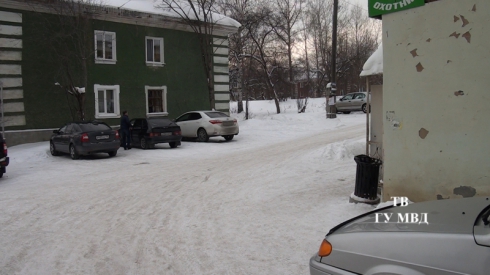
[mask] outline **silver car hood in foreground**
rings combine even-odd
[[[475,198],[454,199],[442,200],[417,203],[410,204],[404,207],[400,206],[396,206],[380,209],[340,225],[330,231],[328,235],[333,234],[359,232],[401,232],[399,231],[414,232],[443,233],[455,233],[472,234],[475,223],[478,216],[486,207],[490,205],[490,201],[488,197],[473,197]]]
[[[418,203],[411,204],[404,207],[398,206],[379,209],[346,222],[332,229],[325,238],[332,246],[331,254],[325,257],[316,256],[316,261],[326,265],[349,271],[354,274],[373,275],[387,274],[406,275],[421,275],[425,274],[438,275],[490,275],[490,248],[485,243],[485,237],[489,235],[489,227],[476,219],[481,219],[480,215],[490,204],[489,198],[485,197],[472,198],[456,199]],[[418,214],[419,220],[415,223],[406,220],[402,222],[398,220],[398,215],[413,214]],[[427,224],[419,221],[422,213],[427,213]],[[392,215],[389,223],[380,217],[384,214]],[[477,236],[473,234],[473,228],[482,227]],[[376,223],[376,214],[379,215]]]

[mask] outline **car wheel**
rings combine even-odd
[[[350,114],[352,112],[350,111],[344,111],[341,113],[346,114]]]
[[[75,146],[72,143],[70,146],[70,157],[74,160],[79,159],[80,156],[76,150]]]
[[[117,150],[115,151],[108,152],[108,155],[111,157],[113,157],[117,155]]]
[[[201,128],[200,128],[197,133],[197,141],[202,142],[207,142],[209,139],[209,137],[205,129]]]
[[[224,137],[226,141],[231,141],[234,137],[234,135],[224,135],[226,136],[222,136]]]
[[[362,106],[362,110],[365,114],[367,111],[367,104],[363,104]],[[371,108],[369,108],[369,112],[371,112]]]
[[[2,178],[4,173],[3,171],[0,171],[0,178]]]
[[[56,150],[54,145],[51,141],[50,143],[50,152],[52,156],[58,156],[59,154]]]
[[[140,140],[140,147],[143,149],[147,149],[148,147],[147,141],[146,140],[143,136]]]
[[[169,144],[171,148],[176,148],[177,147],[177,143],[175,142],[170,142]]]

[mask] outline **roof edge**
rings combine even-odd
[[[160,14],[137,11],[129,9],[120,8],[103,5],[97,6],[82,4],[87,9],[86,13],[91,13],[92,18],[96,20],[107,21],[160,28],[184,31],[189,32],[195,32],[183,19],[175,17],[167,16]],[[33,1],[11,0],[2,0],[0,3],[0,7],[25,11],[46,13],[53,14],[57,14],[57,12],[45,4]],[[220,36],[226,36],[237,32],[239,27],[215,23],[213,30],[213,35]]]

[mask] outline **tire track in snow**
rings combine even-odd
[[[303,217],[320,205],[317,184],[302,181],[300,157],[308,152],[342,140],[361,136],[366,131],[362,125],[333,130],[326,130],[322,133],[289,141],[212,156],[202,156],[182,162],[153,161],[148,165],[139,165],[136,171],[131,169],[118,169],[114,176],[91,174],[88,183],[85,178],[94,163],[84,161],[79,169],[74,169],[65,163],[59,164],[70,171],[72,176],[69,182],[61,184],[59,175],[66,175],[66,171],[55,170],[37,176],[36,180],[48,182],[41,187],[29,186],[10,189],[16,194],[3,194],[0,204],[5,210],[0,221],[1,230],[0,249],[0,268],[9,273],[30,274],[41,272],[51,274],[83,273],[90,274],[304,274],[308,259],[295,260],[312,252],[313,248],[303,239],[311,233],[311,225],[305,225]],[[285,186],[282,180],[294,177],[298,182],[298,186]],[[8,208],[15,203],[27,203],[19,209]],[[290,235],[298,230],[305,236]],[[32,175],[25,180],[34,180]]]

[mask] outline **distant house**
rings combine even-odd
[[[490,69],[488,45],[490,45],[487,24],[490,13],[490,2],[486,0],[462,1],[456,0],[419,1],[421,6],[392,13],[382,14],[383,32],[382,64],[383,86],[375,89],[383,95],[380,101],[382,113],[376,114],[373,107],[372,121],[382,121],[382,127],[374,130],[377,136],[372,145],[370,155],[375,154],[373,148],[381,148],[383,163],[383,197],[386,201],[395,196],[405,196],[414,201],[418,201],[490,195],[489,173],[490,169],[488,138],[490,134],[490,124],[488,123],[490,98],[488,91],[490,79],[487,75]],[[378,70],[373,70],[371,74],[379,74]]]
[[[178,16],[155,7],[152,0],[140,1],[122,1],[106,0],[102,6],[90,6],[85,12],[90,13],[90,46],[93,53],[87,63],[87,85],[84,89],[86,119],[103,121],[111,125],[118,125],[122,110],[128,110],[131,117],[142,117],[152,115],[167,115],[173,118],[184,112],[195,109],[209,109],[209,96],[200,48],[197,36]],[[53,65],[53,55],[49,44],[43,43],[43,37],[52,37],[59,34],[55,27],[52,32],[40,34],[40,28],[49,24],[56,26],[59,15],[45,3],[60,3],[64,1],[39,1],[1,0],[0,5],[0,80],[3,85],[3,99],[4,125],[9,145],[47,139],[54,128],[72,120],[70,107],[67,103],[67,95],[59,76],[63,68]],[[218,19],[215,26],[213,36],[213,70],[215,109],[229,112],[228,35],[237,31],[239,23],[229,18],[217,14]],[[67,42],[65,47],[77,47]]]
[[[310,72],[309,75],[305,72],[296,72],[295,76],[294,85],[295,94],[298,98],[315,97],[320,97],[324,96],[325,88],[323,83],[327,81],[327,77],[322,77],[320,72]]]
[[[311,85],[311,80],[310,83],[307,79],[303,79],[296,82],[295,83],[295,90],[297,97],[297,98],[301,98],[312,97],[313,93],[312,95],[311,87],[314,85]]]

